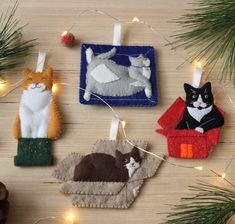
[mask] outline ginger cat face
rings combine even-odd
[[[24,77],[25,78],[22,84],[22,88],[25,90],[35,92],[41,92],[52,89],[53,81],[53,72],[52,68],[48,67],[47,69],[42,72],[33,72],[29,69],[27,68],[22,71],[22,74]]]

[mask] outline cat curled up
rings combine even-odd
[[[43,138],[56,139],[60,136],[61,132],[61,118],[56,104],[53,98],[51,88],[52,90],[53,78],[53,69],[49,67],[42,72],[34,72],[27,68],[23,69],[22,74],[24,78],[22,85],[23,93],[20,102],[19,114],[17,116],[13,128],[13,135],[16,139],[21,138]]]
[[[211,88],[211,83],[207,82],[205,85],[200,88],[195,88],[191,85],[184,83],[184,87],[186,94],[186,107],[183,116],[181,120],[175,129],[194,129],[200,133],[204,133],[211,129],[221,127],[224,123],[224,119],[221,113],[218,109],[214,103],[214,99]]]
[[[115,153],[115,157],[104,153],[93,153],[86,156],[76,165],[74,172],[74,181],[86,181],[93,182],[91,181],[116,182],[126,182],[134,173],[140,166],[141,160],[138,149],[134,147],[131,152],[124,154],[117,150]]]

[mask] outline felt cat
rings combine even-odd
[[[149,80],[151,75],[150,60],[146,58],[141,54],[137,57],[128,57],[131,65],[128,67],[118,64],[114,61],[109,59],[116,54],[116,48],[112,48],[109,52],[103,53],[95,56],[91,48],[86,49],[86,57],[88,65],[87,67],[86,82],[86,90],[83,97],[86,101],[90,101],[91,93],[99,94],[103,96],[130,96],[135,94],[144,90],[146,95],[149,99],[152,95],[152,89],[151,84]]]
[[[16,118],[13,129],[13,134],[16,139],[21,138],[45,138],[54,139],[58,138],[61,133],[61,120],[59,112],[55,102],[52,95],[53,73],[52,68],[48,68],[42,72],[33,72],[27,68],[22,71],[22,73],[24,80],[22,84],[23,92],[20,103],[19,113]]]
[[[207,82],[203,87],[199,88],[195,88],[188,84],[184,84],[184,88],[186,93],[186,106],[185,111],[181,120],[175,129],[194,129],[199,132],[203,133],[211,129],[219,127],[224,124],[224,119],[221,113],[218,109],[214,103],[213,95],[211,89],[211,83]]]
[[[85,156],[75,168],[74,175],[74,181],[92,181],[115,182],[126,182],[134,173],[140,166],[141,160],[138,148],[133,148],[131,152],[124,154],[117,150],[116,149],[115,155],[116,157],[103,153],[93,153]]]

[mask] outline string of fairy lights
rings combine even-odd
[[[118,21],[124,24],[140,23],[150,30],[156,35],[160,36],[164,40],[168,46],[171,46],[171,50],[179,57],[181,57],[184,61],[184,63],[187,62],[191,64],[186,58],[177,52],[170,41],[163,35],[153,27],[145,21],[141,20],[137,17],[135,17],[130,21],[123,21],[105,12],[98,10],[84,10],[76,17],[80,17],[86,13],[95,13],[99,14],[104,15],[116,21]],[[0,94],[1,92],[0,98],[6,97],[8,95],[19,87],[24,79],[22,79],[15,83],[9,85],[7,81],[3,79],[0,79]],[[173,166],[201,171],[205,170],[203,166],[199,165],[200,166],[190,166],[174,163],[170,161],[166,158],[158,155],[152,152],[146,150],[140,147],[137,147],[138,149],[155,157]],[[110,108],[110,109],[121,125],[121,129],[125,139],[129,144],[133,145],[133,143],[129,140],[125,129],[126,121],[122,120],[111,105],[110,105],[103,99],[99,96],[95,94],[90,93],[95,97],[102,101],[106,106]],[[70,213],[63,219],[55,217],[44,217],[37,220],[32,224],[38,224],[47,220],[53,220],[64,221],[68,224],[74,224],[76,221],[76,217],[74,214]],[[233,183],[226,178],[226,172],[230,166],[234,158],[233,155],[231,159],[224,170],[225,171],[221,174],[211,169],[206,168],[216,176],[225,181],[232,186],[235,187]],[[56,94],[58,91],[58,85],[72,87],[74,86],[67,83],[59,83],[54,82],[52,89],[53,94]],[[75,27],[76,23],[74,23],[68,30],[63,32],[63,34],[69,32]],[[229,95],[227,96],[231,104],[235,107],[234,103]],[[198,65],[193,64],[193,68]],[[79,88],[84,91],[86,89]]]

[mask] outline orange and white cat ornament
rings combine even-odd
[[[51,140],[55,140],[60,136],[62,129],[61,117],[58,109],[52,94],[53,76],[53,69],[49,67],[42,72],[34,72],[27,68],[22,70],[22,74],[24,78],[22,85],[23,93],[21,97],[19,112],[15,120],[13,128],[13,134],[14,138],[19,139],[18,148],[18,154],[15,158],[15,165],[52,165],[52,159],[50,156]],[[34,155],[36,153],[43,156],[41,159]],[[47,159],[46,164],[42,160]],[[28,151],[32,151],[31,155]],[[50,158],[48,159],[48,154]]]

